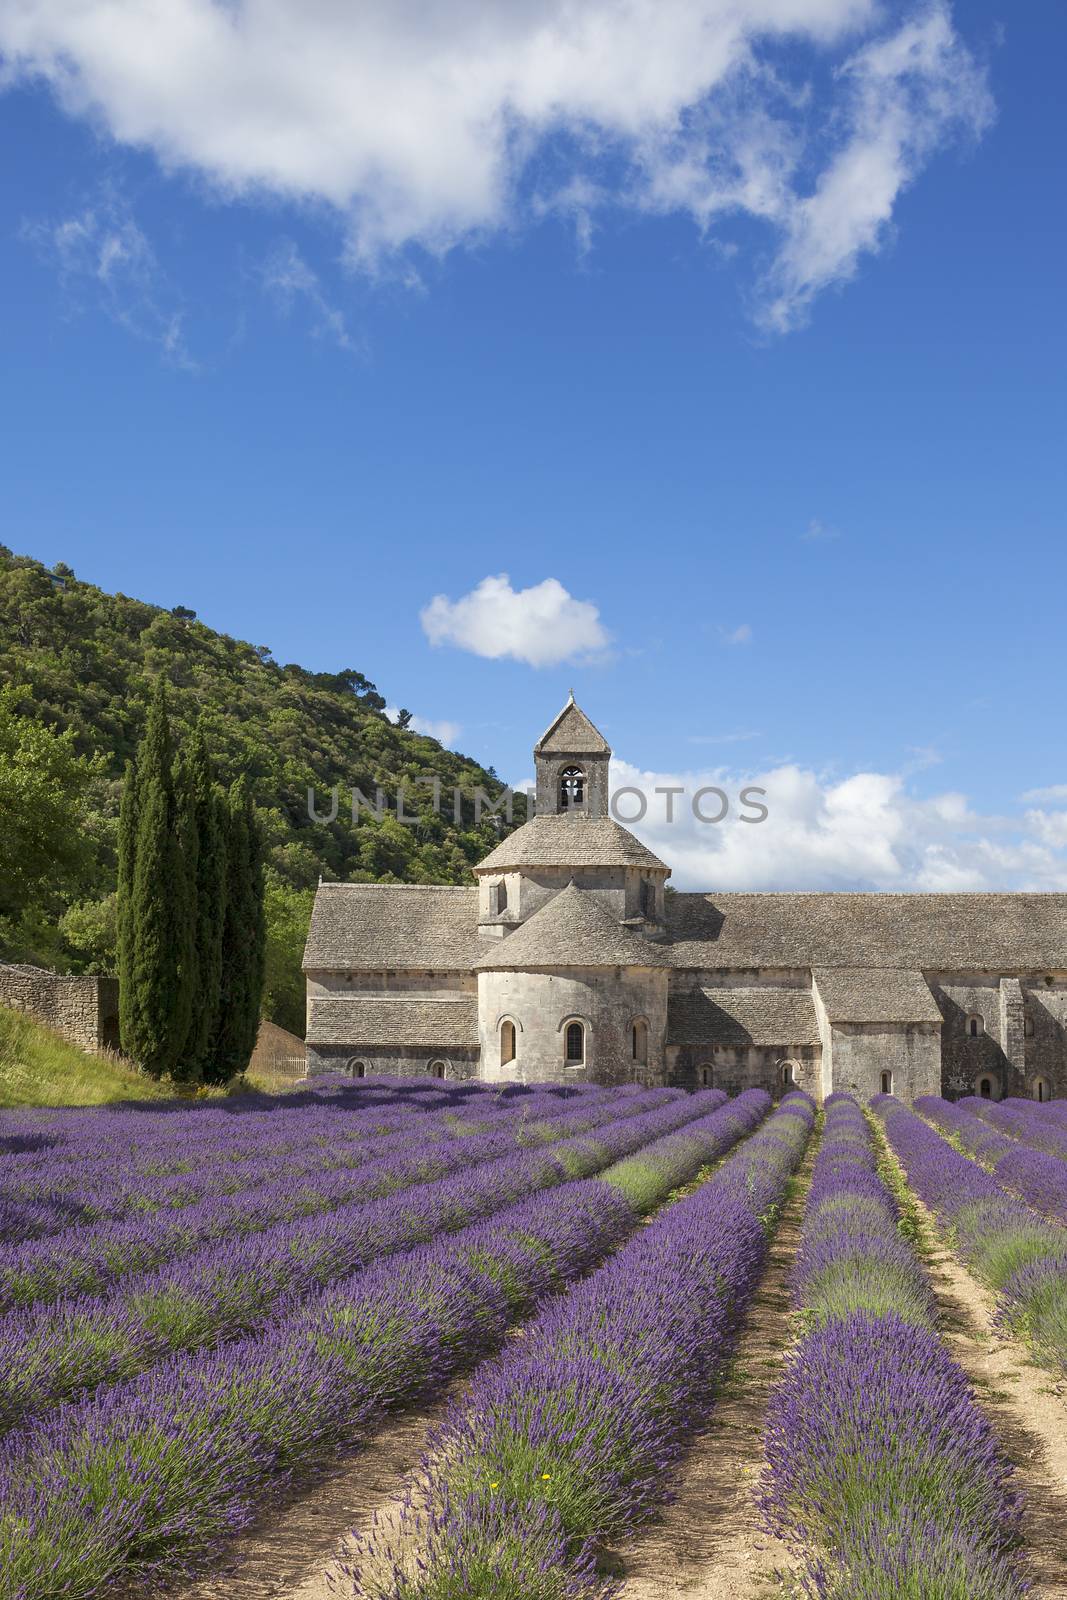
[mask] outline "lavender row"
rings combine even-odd
[[[467,1395],[453,1403],[432,1436],[409,1501],[393,1530],[370,1535],[338,1588],[368,1600],[423,1600],[446,1596],[552,1596],[554,1600],[590,1600],[616,1591],[594,1573],[595,1548],[629,1534],[662,1497],[664,1476],[707,1406],[709,1390],[761,1274],[771,1222],[809,1138],[815,1111],[807,1097],[795,1095],[694,1194],[670,1206],[598,1271],[540,1313],[518,1344],[477,1371]]]
[[[923,1096],[914,1102],[917,1111],[992,1173],[999,1183],[1016,1193],[1037,1211],[1057,1222],[1067,1225],[1067,1163],[1054,1156],[1026,1147],[990,1125],[971,1110],[968,1101],[951,1103],[938,1096]]]
[[[59,1235],[0,1248],[0,1311],[77,1292],[96,1293],[130,1273],[142,1271],[209,1243],[258,1233],[273,1225],[322,1214],[435,1179],[511,1152],[517,1147],[515,1124],[489,1134],[436,1142],[411,1154],[405,1148],[352,1170],[323,1175],[312,1181],[298,1174],[230,1196],[213,1198],[170,1214],[138,1217],[65,1231]],[[562,1112],[551,1125],[543,1118],[536,1123],[542,1141],[566,1136],[575,1124],[589,1128],[604,1122],[643,1115],[646,1107],[660,1105],[662,1090],[626,1097],[618,1107],[610,1101],[599,1101],[593,1112]],[[675,1093],[664,1109],[677,1108],[679,1123],[696,1114],[687,1096]]]
[[[1067,1371],[1067,1234],[1007,1191],[979,1165],[955,1149],[921,1117],[888,1096],[878,1096],[871,1103],[884,1124],[888,1138],[918,1196],[935,1215],[956,1255],[997,1293],[999,1320],[1030,1340],[1044,1360]]]
[[[160,1209],[176,1209],[213,1197],[240,1192],[285,1176],[354,1167],[391,1148],[511,1128],[523,1143],[556,1136],[555,1125],[562,1116],[577,1128],[585,1118],[590,1127],[607,1115],[605,1098],[595,1097],[564,1109],[550,1096],[533,1096],[522,1104],[494,1107],[476,1119],[458,1119],[451,1113],[415,1112],[383,1121],[380,1113],[347,1115],[336,1110],[305,1112],[302,1130],[259,1154],[242,1151],[240,1160],[229,1160],[230,1147],[186,1146],[179,1171],[168,1170],[179,1160],[173,1155],[158,1163],[169,1169],[159,1172],[129,1170],[112,1154],[73,1165],[63,1162],[64,1180],[57,1181],[54,1169],[45,1165],[11,1180],[2,1191],[4,1199],[53,1205],[57,1220],[53,1232],[74,1222],[120,1217]],[[678,1096],[680,1091],[662,1089],[643,1092],[648,1105]]]
[[[575,1137],[541,1151],[507,1155],[371,1204],[340,1208],[328,1216],[269,1229],[251,1238],[217,1243],[127,1281],[102,1297],[75,1296],[56,1304],[19,1309],[0,1318],[0,1428],[69,1395],[146,1370],[168,1354],[220,1343],[283,1313],[336,1278],[348,1276],[376,1258],[458,1228],[533,1191],[597,1171],[631,1150],[723,1105],[723,1091],[710,1090],[681,1103],[607,1124],[593,1137]],[[659,1166],[674,1157],[676,1172],[689,1173],[701,1157],[699,1133],[671,1141]],[[616,1181],[632,1204],[632,1183],[624,1170]]]
[[[1018,1600],[1024,1592],[1008,1552],[1016,1536],[1021,1508],[990,1425],[978,1406],[965,1376],[934,1331],[935,1301],[926,1273],[901,1231],[899,1209],[882,1179],[864,1115],[852,1098],[836,1094],[827,1100],[824,1132],[813,1174],[791,1290],[806,1327],[769,1402],[761,1502],[766,1525],[802,1558],[805,1592],[819,1600],[895,1600],[902,1595],[966,1596],[968,1600]]]
[[[634,1227],[637,1216],[607,1169],[604,1178],[570,1182],[406,1255],[375,1264],[264,1331],[212,1352],[171,1358],[149,1373],[53,1411],[9,1436],[0,1475],[0,1600],[90,1600],[143,1573],[159,1581],[250,1522],[259,1503],[285,1482],[312,1476],[335,1449],[353,1445],[396,1405],[439,1391],[448,1378],[498,1345],[509,1324],[598,1261]],[[701,1119],[697,1163],[723,1152],[760,1121],[770,1101],[754,1090]],[[674,1162],[668,1159],[663,1184],[674,1182]]]
[[[979,1097],[969,1096],[958,1102],[1003,1133],[1049,1155],[1067,1160],[1067,1126],[1060,1120],[1059,1109],[1067,1104],[1063,1102],[1038,1102],[1012,1098],[996,1102]]]

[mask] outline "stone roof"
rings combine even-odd
[[[473,996],[418,998],[401,995],[317,997],[312,999],[306,1041],[313,1045],[339,1044],[359,1049],[377,1045],[420,1046],[433,1051],[478,1047],[477,999]]]
[[[624,966],[663,967],[671,965],[667,949],[644,938],[641,933],[621,926],[595,896],[571,883],[517,929],[501,939],[475,962],[477,969],[535,969],[569,967],[607,967]]]
[[[1067,894],[985,893],[958,894],[808,893],[757,893],[711,894],[678,893],[667,897],[665,916],[672,939],[671,965],[681,968],[903,968],[926,971],[986,970],[1004,972],[1067,968]]]
[[[525,867],[598,867],[631,866],[670,870],[628,830],[610,818],[589,816],[580,812],[538,815],[518,828],[499,844],[474,868],[477,873],[509,870]]]
[[[611,752],[610,746],[581,709],[574,703],[573,695],[534,747],[534,755],[571,755],[592,754],[610,756]]]
[[[840,968],[814,968],[813,976],[830,1021],[859,1023],[896,1022],[941,1022],[942,1015],[921,972],[901,968]]]
[[[819,1043],[818,1027],[810,989],[768,985],[733,988],[708,987],[668,996],[667,1043],[680,1045],[779,1046],[788,1048]]]
[[[478,896],[477,888],[390,884],[323,884],[316,895],[303,962],[304,969],[349,969],[353,970],[406,969],[470,971],[480,948],[477,932]]]

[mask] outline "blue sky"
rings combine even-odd
[[[778,804],[763,829],[691,827],[656,839],[689,879],[724,886],[1067,887],[1067,781],[1059,705],[1064,681],[1063,118],[1058,104],[1067,15],[1053,0],[944,7],[848,0],[678,0],[654,6],[589,0],[590,38],[571,38],[554,0],[514,7],[504,19],[464,0],[364,8],[369,34],[346,7],[172,0],[143,39],[132,0],[79,8],[37,0],[0,20],[0,270],[3,276],[0,539],[110,589],[196,609],[205,622],[317,669],[358,666],[387,696],[514,781],[529,774],[529,746],[573,687],[621,757],[620,774],[767,782]]]

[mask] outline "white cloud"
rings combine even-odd
[[[409,725],[414,732],[430,736],[438,740],[443,746],[454,747],[462,732],[462,724],[445,719],[438,720],[425,718],[413,713]],[[400,713],[400,708],[387,705],[384,714],[395,724]]]
[[[676,774],[654,773],[614,759],[611,774],[612,787],[634,786],[648,797],[645,820],[630,826],[673,870],[672,882],[680,889],[759,890],[1067,890],[1067,813],[1029,812],[1013,817],[983,816],[974,811],[964,795],[951,791],[925,796],[914,795],[902,774],[862,772],[834,780],[792,763],[760,772],[720,768]],[[691,795],[704,786],[717,786],[727,794],[731,807],[721,824],[701,823],[692,816]],[[740,791],[750,785],[764,789],[769,816],[761,823],[741,822]],[[666,822],[664,798],[655,789],[680,785],[686,793],[674,799],[675,822]],[[708,796],[700,804],[712,816],[722,805]],[[625,797],[620,808],[632,816],[637,801]]]
[[[356,353],[360,347],[348,330],[343,313],[328,300],[318,276],[308,264],[293,241],[286,239],[279,242],[269,256],[261,269],[261,279],[265,291],[283,313],[289,314],[299,301],[309,312],[312,336],[325,340],[350,353]]]
[[[720,628],[720,635],[724,643],[728,645],[741,645],[751,643],[753,632],[751,625],[747,623],[743,623],[732,629]]]
[[[487,659],[514,659],[539,668],[601,652],[609,644],[609,636],[600,621],[598,608],[593,602],[574,599],[555,577],[522,590],[512,589],[507,573],[484,578],[470,593],[455,601],[438,594],[420,613],[421,626],[432,645],[449,644]]]
[[[754,216],[771,226],[778,253],[765,286],[761,315],[767,326],[784,330],[801,319],[818,289],[851,276],[862,252],[878,249],[900,193],[936,151],[963,130],[980,131],[991,114],[983,79],[954,32],[943,0],[915,11],[913,0],[582,0],[518,0],[499,6],[472,0],[365,0],[356,6],[344,0],[169,0],[158,6],[131,0],[10,0],[0,13],[1,83],[46,81],[69,114],[89,118],[126,146],[153,151],[166,169],[204,176],[226,197],[267,195],[330,207],[342,218],[351,260],[374,268],[412,244],[438,252],[557,209],[573,217],[581,250],[591,248],[596,213],[608,205],[689,215],[704,233],[726,213]],[[547,195],[537,189],[549,140],[555,181]]]
[[[828,542],[833,541],[840,537],[838,530],[817,518],[811,518],[805,531],[801,536],[802,540],[806,542]]]
[[[55,268],[70,305],[80,310],[87,302],[101,309],[117,324],[137,337],[158,346],[166,360],[189,371],[197,368],[186,348],[183,329],[184,312],[158,261],[154,249],[121,195],[106,186],[78,211],[62,219],[27,221],[20,234]]]
[[[1023,802],[1038,804],[1046,802],[1054,802],[1067,801],[1067,784],[1059,784],[1027,791],[1020,797]]]

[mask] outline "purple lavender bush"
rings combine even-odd
[[[921,1117],[888,1096],[874,1098],[871,1105],[885,1126],[887,1136],[919,1198],[933,1211],[951,1249],[998,1295],[998,1312],[1003,1324],[1027,1338],[1042,1361],[1067,1372],[1067,1237],[1062,1228],[1048,1221],[1010,1193],[982,1167],[958,1151]]]
[[[145,1574],[157,1581],[187,1564],[250,1521],[258,1504],[288,1481],[312,1476],[335,1449],[355,1445],[392,1406],[437,1391],[449,1376],[498,1345],[511,1321],[591,1267],[635,1227],[637,1217],[607,1168],[603,1179],[566,1182],[401,1256],[375,1262],[258,1331],[212,1351],[170,1356],[146,1373],[28,1419],[8,1436],[0,1469],[0,1595],[6,1600],[89,1600]],[[766,1095],[746,1096],[747,1116],[739,1119],[732,1103],[700,1119],[712,1137],[725,1124],[737,1139],[764,1116]],[[601,1132],[599,1150],[616,1143],[624,1155],[652,1136],[653,1118],[666,1119],[666,1107]],[[548,1151],[511,1157],[512,1161],[551,1161]],[[691,1177],[704,1156],[696,1152]]]
[[[925,1272],[901,1232],[897,1203],[879,1174],[877,1158],[863,1114],[852,1099],[836,1094],[827,1101],[824,1136],[815,1165],[792,1287],[804,1330],[769,1403],[761,1505],[768,1528],[788,1543],[802,1560],[804,1592],[821,1600],[898,1600],[1014,1600],[1024,1592],[1009,1555],[1020,1513],[1004,1457],[965,1377],[934,1331],[935,1302]]]
[[[665,1475],[709,1405],[712,1387],[761,1274],[771,1221],[802,1156],[815,1116],[808,1098],[795,1094],[693,1194],[669,1206],[604,1266],[542,1310],[517,1346],[477,1370],[468,1395],[453,1404],[431,1437],[418,1484],[397,1531],[368,1541],[346,1573],[349,1593],[379,1600],[458,1600],[458,1596],[552,1596],[564,1600],[613,1592],[594,1572],[595,1545],[627,1534],[663,1496]]]

